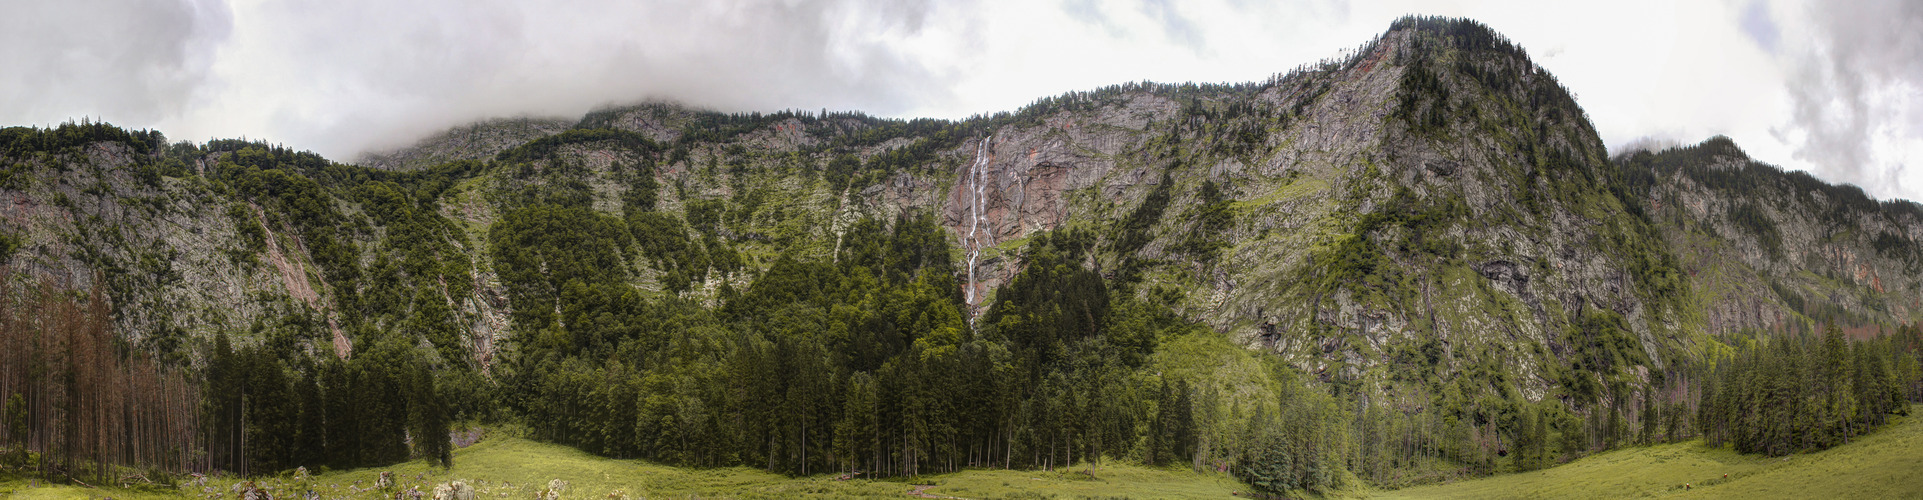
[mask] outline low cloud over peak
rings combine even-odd
[[[165,0],[133,3],[0,1],[0,125],[45,125],[88,116],[193,140],[241,136],[278,142],[341,159],[404,145],[450,127],[494,117],[580,115],[599,106],[659,99],[725,111],[858,110],[881,116],[958,117],[1014,109],[1039,97],[1130,81],[1250,82],[1354,47],[1407,13],[1474,17],[1544,56],[1538,60],[1576,93],[1608,145],[1652,135],[1690,144],[1721,133],[1743,144],[1760,160],[1811,171],[1827,179],[1857,183],[1876,196],[1923,198],[1923,173],[1910,168],[1923,152],[1923,17],[1915,2],[1816,3],[1812,0],[1734,0],[1681,3],[1629,0],[1629,4],[1565,4],[1549,10],[1534,2],[1496,0],[1438,5],[1416,1],[1355,4],[1331,0],[1169,2],[1162,0],[1009,2],[858,0],[793,1],[699,0],[644,2],[589,0],[559,4],[511,0],[333,1]]]
[[[1855,183],[1880,196],[1905,195],[1914,198],[1923,188],[1923,132],[1923,35],[1923,3],[1890,1],[1861,3],[1849,8],[1819,5],[1798,5],[1795,14],[1807,17],[1810,44],[1788,56],[1787,88],[1793,107],[1792,121],[1776,130],[1776,135],[1795,147],[1794,158],[1816,166],[1835,181]]]

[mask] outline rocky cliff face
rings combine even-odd
[[[1720,333],[1748,329],[1772,331],[1811,331],[1822,323],[1833,321],[1868,335],[1887,326],[1916,321],[1923,292],[1916,241],[1923,230],[1923,207],[1907,201],[1876,202],[1854,187],[1829,185],[1800,172],[1787,172],[1753,160],[1727,138],[1717,137],[1694,146],[1622,155],[1615,160],[1637,185],[1632,196],[1662,230],[1666,241],[1675,250],[1698,293],[1704,330]]]
[[[1326,61],[1263,82],[1223,86],[1132,84],[1047,98],[1019,111],[959,122],[879,120],[855,114],[725,115],[658,103],[595,111],[578,123],[512,119],[456,129],[408,149],[362,159],[375,169],[287,160],[277,170],[318,183],[318,208],[236,188],[232,172],[256,146],[223,143],[139,151],[111,142],[7,158],[19,181],[4,186],[6,227],[26,240],[13,265],[87,284],[97,270],[107,277],[125,331],[136,338],[198,343],[216,331],[280,331],[318,351],[346,352],[363,331],[404,330],[434,301],[448,305],[458,338],[419,333],[423,343],[454,344],[481,365],[514,344],[513,309],[492,258],[490,232],[509,213],[552,199],[576,200],[613,219],[655,211],[687,224],[668,230],[711,256],[686,290],[670,285],[670,256],[624,251],[629,280],[643,290],[716,304],[781,255],[830,260],[855,221],[925,213],[951,232],[958,277],[979,305],[1022,266],[1018,250],[1037,232],[1071,228],[1095,233],[1100,247],[1088,263],[1128,292],[1170,306],[1253,349],[1269,350],[1325,380],[1399,404],[1422,405],[1423,395],[1519,392],[1538,399],[1553,385],[1638,383],[1717,332],[1838,317],[1861,325],[1911,320],[1919,309],[1916,205],[1876,203],[1796,174],[1767,173],[1738,153],[1707,143],[1713,154],[1660,153],[1610,160],[1584,114],[1565,90],[1509,42],[1476,23],[1406,20],[1346,59]],[[397,292],[381,276],[432,284],[392,311],[365,305]],[[306,212],[316,212],[339,244],[317,254]],[[1753,178],[1767,188],[1733,189],[1725,178]]]
[[[482,121],[441,132],[407,147],[390,151],[366,153],[356,160],[357,164],[368,167],[391,170],[417,170],[451,161],[487,159],[515,146],[567,130],[574,124],[573,120],[546,118],[509,118]]]
[[[170,353],[219,329],[241,330],[263,318],[284,318],[302,308],[319,306],[313,266],[299,240],[276,232],[252,233],[268,245],[248,247],[247,229],[263,227],[258,209],[191,172],[204,166],[175,164],[179,177],[159,175],[146,156],[119,142],[95,142],[57,155],[9,159],[12,182],[0,195],[0,220],[24,241],[9,263],[23,277],[38,277],[83,289],[104,285],[109,292],[122,333],[154,349]]]

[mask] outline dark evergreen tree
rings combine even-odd
[[[250,371],[245,391],[247,467],[243,471],[250,473],[271,473],[296,467],[296,443],[299,430],[295,427],[299,414],[299,406],[291,391],[280,362],[268,352],[248,348],[239,355]]]
[[[321,363],[320,376],[324,402],[326,462],[331,468],[344,469],[356,467],[364,463],[360,457],[361,441],[358,420],[360,404],[355,372],[348,363],[338,358],[334,358]]]
[[[416,363],[412,368],[410,386],[412,390],[407,400],[413,425],[410,433],[415,443],[415,455],[433,464],[446,468],[452,466],[451,445],[449,430],[449,421],[445,406],[437,393],[436,382],[425,365]]]
[[[320,375],[317,368],[301,374],[294,382],[299,414],[295,426],[297,437],[292,455],[293,463],[300,466],[319,466],[328,463],[326,412],[326,405],[323,392],[320,386]]]

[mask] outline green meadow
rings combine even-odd
[[[475,486],[479,498],[533,498],[555,479],[568,482],[562,498],[907,498],[1230,498],[1247,487],[1220,474],[1122,464],[1083,464],[1051,472],[987,469],[906,479],[846,479],[833,475],[792,478],[749,468],[696,469],[597,457],[571,448],[513,437],[492,437],[456,452],[452,469],[431,468],[417,461],[391,467],[324,472],[304,481],[285,476],[257,480],[278,498],[297,498],[310,489],[324,498],[379,498],[383,492],[372,488],[382,470],[394,472],[398,483],[392,491],[431,491],[435,485],[458,479]],[[1594,455],[1549,469],[1389,491],[1350,490],[1334,495],[1341,498],[1430,499],[1644,498],[1648,497],[1725,498],[1923,499],[1923,424],[1908,416],[1875,433],[1843,446],[1819,452],[1772,458],[1704,447],[1699,441],[1623,449]],[[177,490],[150,488],[92,488],[68,485],[50,486],[16,477],[0,479],[0,499],[116,498],[124,500],[237,497],[231,477]]]
[[[665,466],[641,461],[605,459],[567,447],[511,437],[493,437],[455,452],[455,466],[450,469],[431,468],[418,461],[387,467],[321,473],[304,482],[287,476],[255,480],[278,498],[298,498],[310,488],[324,498],[379,498],[383,492],[372,489],[381,471],[393,471],[397,484],[391,492],[417,488],[426,494],[437,484],[459,479],[475,487],[478,498],[533,498],[555,479],[567,482],[562,498],[769,498],[912,498],[916,497],[1005,498],[1223,498],[1246,488],[1224,475],[1196,473],[1176,468],[1151,468],[1134,465],[1084,464],[1055,471],[974,470],[909,479],[841,479],[837,474],[794,478],[743,467],[706,469]],[[202,486],[184,486],[181,491],[139,489],[29,486],[27,479],[0,480],[0,498],[49,499],[110,497],[118,499],[237,498],[234,479],[213,480]]]
[[[1851,443],[1823,451],[1776,458],[1738,454],[1727,449],[1709,449],[1699,441],[1623,449],[1594,455],[1549,469],[1383,492],[1374,497],[1386,499],[1508,499],[1563,498],[1567,499],[1671,497],[1694,498],[1896,499],[1923,498],[1923,427],[1917,421],[1923,406],[1913,406],[1909,417]]]

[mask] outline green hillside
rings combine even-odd
[[[1548,499],[1674,497],[1689,498],[1767,498],[1900,499],[1923,498],[1923,423],[1910,416],[1877,433],[1843,446],[1818,452],[1780,457],[1737,454],[1728,449],[1708,449],[1699,441],[1629,448],[1597,454],[1549,469],[1384,492],[1370,498],[1397,499]]]

